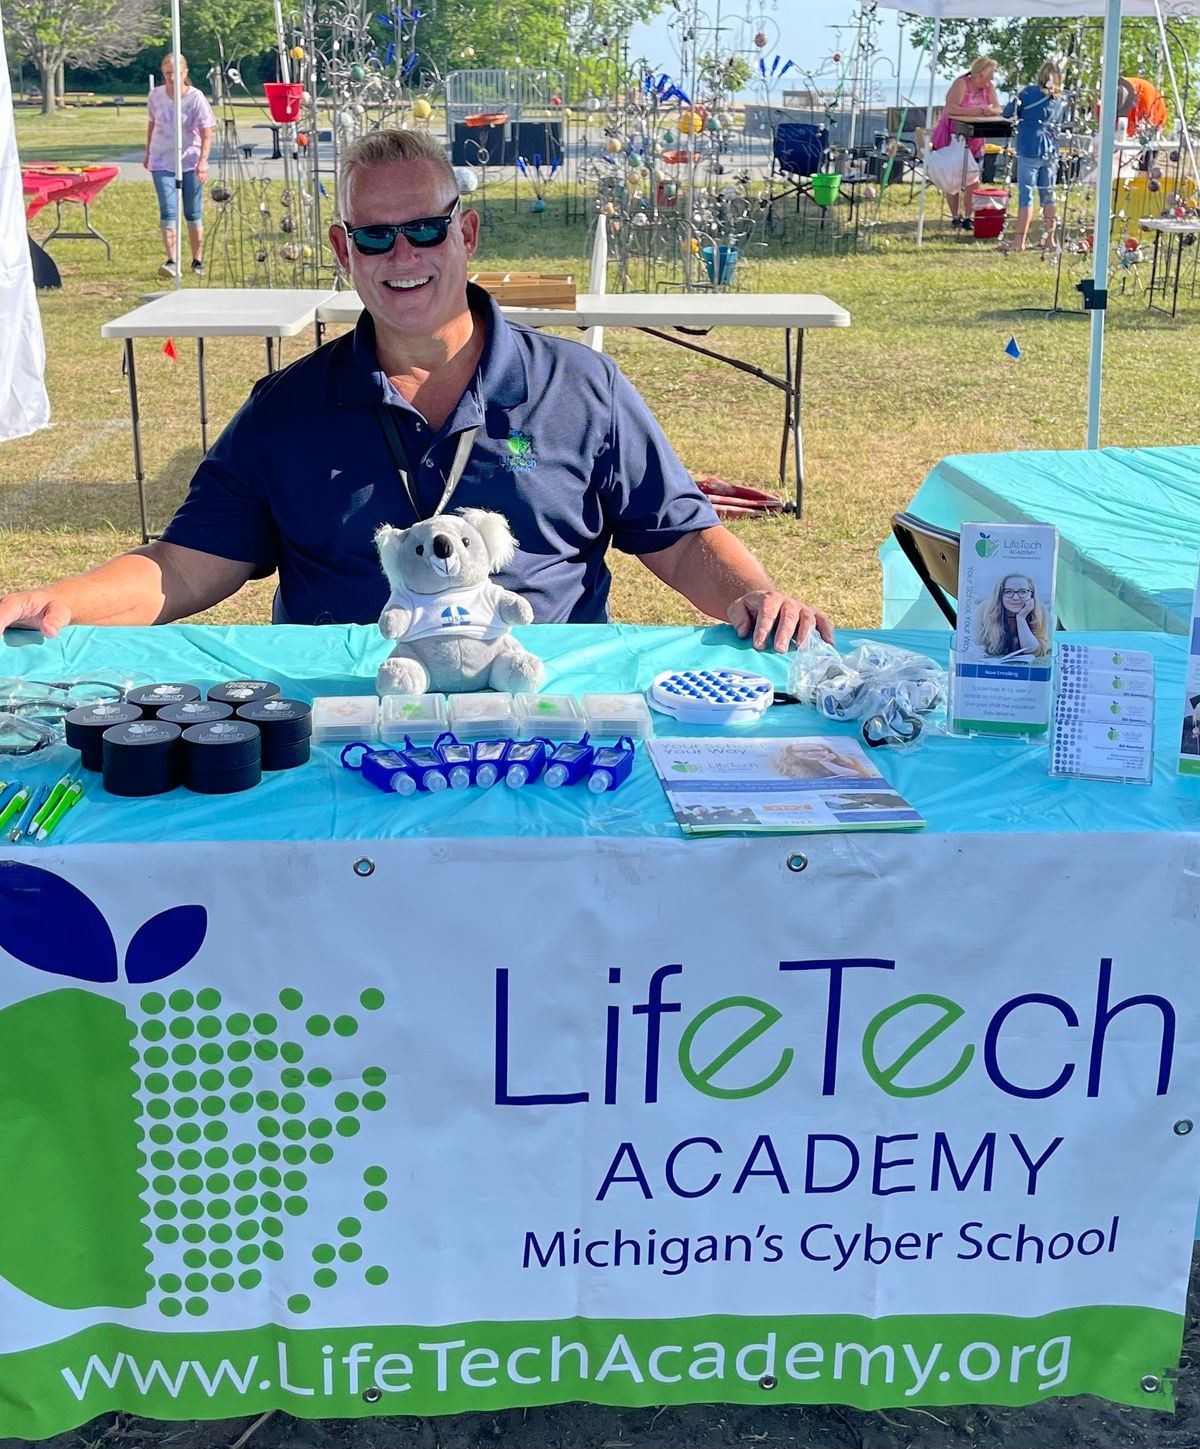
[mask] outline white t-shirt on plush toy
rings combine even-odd
[[[404,643],[434,637],[492,640],[504,634],[510,627],[499,618],[499,606],[507,591],[487,579],[478,584],[437,594],[420,594],[404,588],[393,590],[384,611],[402,610],[410,619],[402,637]]]

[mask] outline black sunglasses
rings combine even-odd
[[[376,224],[351,228],[343,222],[342,227],[360,254],[367,255],[381,255],[391,250],[398,236],[403,236],[410,245],[416,248],[428,248],[442,244],[446,239],[450,223],[459,212],[461,204],[460,198],[446,215],[415,219],[402,224]]]

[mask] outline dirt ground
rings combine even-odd
[[[1200,1250],[1194,1250],[1183,1354],[1174,1415],[1147,1412],[1084,1397],[1051,1400],[1028,1408],[897,1409],[874,1413],[835,1407],[708,1405],[658,1409],[610,1409],[581,1404],[429,1419],[394,1417],[365,1420],[303,1421],[278,1412],[257,1418],[208,1422],[166,1423],[120,1414],[105,1415],[74,1431],[41,1442],[42,1449],[286,1449],[552,1449],[716,1449],[720,1446],[804,1446],[808,1449],[959,1449],[1057,1449],[1061,1446],[1091,1449],[1200,1449]],[[16,1449],[30,1441],[0,1438],[0,1449]]]

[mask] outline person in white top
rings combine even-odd
[[[174,56],[168,53],[160,64],[164,84],[151,89],[147,105],[148,124],[144,166],[152,174],[159,205],[160,222],[166,258],[159,270],[160,277],[178,276],[174,114],[175,104]],[[181,56],[182,152],[183,212],[188,225],[192,273],[199,275],[203,270],[202,188],[207,176],[208,162],[216,120],[210,105],[202,93],[189,84],[187,59]]]

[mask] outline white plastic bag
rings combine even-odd
[[[981,174],[978,162],[966,148],[965,139],[960,135],[954,135],[947,146],[936,150],[927,149],[924,154],[925,175],[932,186],[947,196],[958,194],[966,187],[978,183]]]

